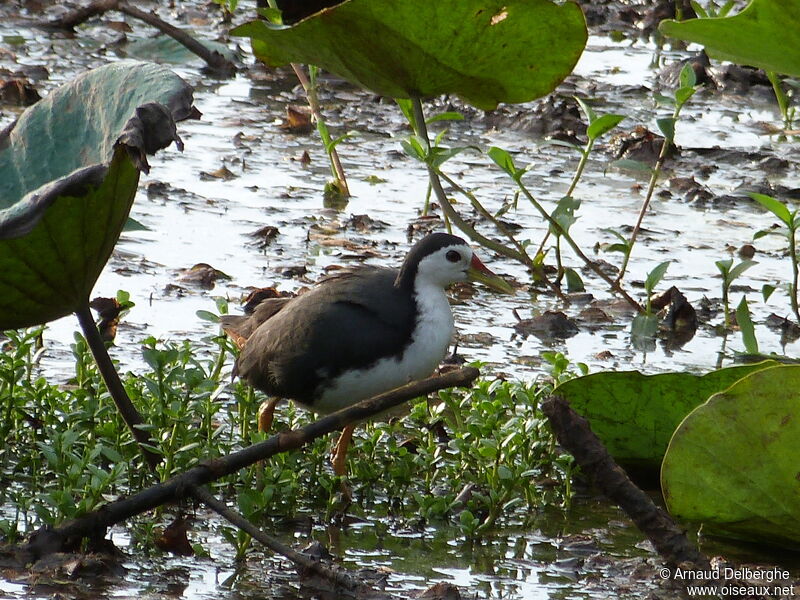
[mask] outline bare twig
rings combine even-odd
[[[95,0],[89,4],[68,12],[57,19],[38,24],[41,28],[73,31],[75,27],[94,17],[109,11],[116,10],[145,22],[179,42],[190,51],[203,59],[211,70],[218,74],[229,76],[236,72],[236,68],[234,64],[217,51],[209,49],[186,32],[162,20],[154,13],[143,11],[121,0]]]
[[[710,569],[710,562],[687,537],[684,532],[664,510],[656,506],[647,494],[637,487],[610,455],[602,443],[592,431],[586,419],[576,414],[563,398],[551,395],[541,405],[542,411],[548,418],[558,441],[574,458],[595,486],[616,503],[628,514],[640,530],[650,539],[659,555],[669,564],[675,566],[684,563],[694,564],[696,569]]]
[[[228,507],[217,499],[203,487],[193,485],[189,487],[191,495],[234,525],[248,534],[271,550],[289,559],[304,571],[314,573],[348,590],[354,590],[361,585],[348,575],[346,571],[338,569],[331,569],[307,555],[296,551],[282,543],[275,538],[263,532],[240,514]]]
[[[105,384],[121,415],[141,449],[142,453],[150,468],[154,471],[161,460],[160,456],[146,447],[156,445],[146,430],[139,427],[144,422],[140,414],[131,401],[108,354],[100,334],[96,326],[87,300],[76,312],[82,330]]]
[[[94,17],[109,11],[117,10],[118,6],[119,0],[95,0],[85,6],[81,6],[64,14],[56,19],[50,21],[38,23],[39,28],[53,30],[61,30],[69,32],[74,32],[74,28],[79,25]]]
[[[143,11],[123,1],[119,1],[119,11],[141,20],[156,28],[160,31],[176,40],[190,51],[204,60],[210,69],[219,74],[231,77],[237,70],[234,64],[217,51],[208,48],[183,30],[168,23],[159,18],[155,13]]]
[[[411,383],[354,405],[295,430],[280,433],[262,442],[225,456],[206,462],[164,482],[146,489],[132,496],[117,500],[81,517],[72,520],[57,528],[43,527],[34,533],[28,543],[16,549],[25,562],[31,562],[47,554],[75,547],[86,537],[95,538],[102,537],[110,526],[169,502],[183,499],[191,495],[192,486],[201,486],[279,453],[299,448],[313,440],[350,424],[360,422],[411,399],[444,388],[469,385],[480,373],[476,368],[465,367],[442,375]]]

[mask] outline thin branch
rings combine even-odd
[[[155,13],[143,11],[121,0],[118,6],[119,10],[123,13],[143,21],[176,40],[190,51],[205,61],[209,68],[219,75],[232,76],[237,70],[234,64],[219,52],[207,47],[183,30],[168,23],[159,18]]]
[[[110,11],[116,10],[145,22],[179,42],[190,51],[205,61],[209,68],[218,74],[229,76],[236,72],[236,66],[216,50],[209,49],[182,29],[176,27],[160,19],[155,13],[145,12],[120,0],[95,0],[89,4],[68,12],[57,19],[37,24],[42,29],[73,31],[75,27],[94,17]]]
[[[167,503],[183,499],[191,495],[192,486],[201,486],[279,453],[299,448],[317,438],[340,429],[349,424],[361,422],[404,402],[440,389],[459,386],[468,386],[480,373],[474,367],[465,367],[448,373],[412,383],[364,401],[318,420],[298,429],[280,433],[262,442],[225,456],[210,460],[164,482],[146,489],[132,496],[119,499],[81,517],[69,521],[57,528],[43,527],[35,532],[28,543],[16,549],[25,562],[32,562],[45,555],[77,546],[84,537],[101,538],[110,526]]]
[[[227,520],[235,526],[242,530],[274,552],[285,557],[294,563],[305,572],[314,573],[351,592],[362,585],[349,576],[345,570],[330,569],[319,561],[314,559],[287,546],[275,538],[263,532],[237,512],[229,508],[222,502],[218,500],[207,490],[202,487],[193,485],[188,488],[192,496]]]
[[[160,456],[146,447],[156,445],[147,431],[139,427],[144,423],[143,419],[126,392],[94,321],[87,301],[76,312],[82,330],[105,384],[123,419],[140,447],[143,455],[151,470],[155,471],[161,460]]]

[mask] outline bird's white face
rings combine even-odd
[[[468,271],[472,263],[473,253],[470,247],[464,244],[455,244],[438,249],[421,260],[417,268],[417,279],[429,284],[444,288],[453,283],[466,281],[468,277]]]

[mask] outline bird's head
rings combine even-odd
[[[412,285],[419,280],[443,288],[457,282],[469,281],[478,281],[499,292],[512,294],[513,290],[509,284],[487,268],[462,238],[447,233],[434,233],[423,238],[412,247],[403,264],[397,280],[398,285]]]

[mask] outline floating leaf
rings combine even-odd
[[[800,466],[797,459],[797,441],[800,437],[800,366],[792,365],[761,369],[739,380],[729,388],[715,395],[688,415],[672,437],[662,467],[662,490],[670,513],[679,518],[703,523],[705,531],[800,549]]]
[[[231,34],[251,37],[255,56],[274,67],[294,62],[314,64],[382,95],[398,98],[425,97],[453,93],[482,109],[494,109],[499,102],[525,102],[549,93],[571,72],[582,52],[587,38],[586,24],[580,8],[573,2],[555,3],[544,0],[417,0],[348,0],[331,8],[325,9],[291,26],[278,26],[259,20],[235,28]]]
[[[776,363],[768,361],[756,364],[732,367],[711,372],[701,376],[685,373],[667,373],[655,375],[644,375],[636,371],[620,372],[601,372],[568,381],[557,388],[556,393],[566,398],[574,410],[588,419],[592,429],[606,446],[614,458],[623,464],[654,469],[659,467],[672,434],[687,414],[715,393],[725,389],[746,375]]]
[[[58,89],[24,112],[0,143],[0,321],[0,330],[42,323],[68,314],[87,302],[91,289],[107,260],[126,221],[141,171],[149,168],[146,156],[178,139],[173,122],[191,116],[192,89],[171,71],[158,65],[123,61],[90,71]]]
[[[800,77],[800,53],[794,50],[800,47],[800,3],[792,0],[752,0],[750,4],[738,14],[730,17],[693,19],[681,22],[671,20],[663,21],[658,29],[667,36],[704,45],[711,57]]]
[[[142,38],[129,41],[122,49],[127,56],[137,59],[162,63],[185,64],[203,60],[198,55],[170,36],[166,35],[161,35],[154,37]],[[224,44],[216,41],[201,39],[195,36],[196,41],[210,51],[218,53],[228,60],[233,62],[238,59],[237,55]]]

